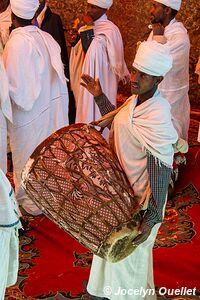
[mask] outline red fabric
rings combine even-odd
[[[196,211],[193,207],[189,212],[195,224],[195,228],[198,233],[193,239],[190,243],[177,245],[173,248],[160,248],[154,250],[154,273],[155,285],[159,287],[173,288],[174,289],[183,287],[192,288],[190,289],[197,288],[198,292],[200,289],[200,261],[199,257],[200,249],[200,237],[199,239],[200,218],[199,220],[200,208]]]
[[[83,291],[83,281],[89,277],[89,269],[76,267],[73,264],[75,260],[73,253],[74,251],[82,253],[88,251],[72,238],[46,218],[42,217],[43,218],[37,218],[31,222],[31,230],[29,233],[30,237],[32,234],[36,239],[36,241],[32,248],[36,247],[39,252],[39,256],[37,259],[33,259],[33,264],[36,265],[25,273],[29,276],[25,282],[24,289],[25,294],[29,296],[45,295],[50,291],[54,293],[58,291],[70,291],[73,296]]]

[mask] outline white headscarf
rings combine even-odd
[[[164,5],[176,10],[179,11],[181,6],[182,0],[154,0],[157,2],[164,4]]]
[[[23,19],[31,20],[34,16],[39,6],[39,1],[37,0],[10,0],[11,8],[12,12],[18,17],[19,17]]]
[[[113,0],[87,0],[87,3],[98,6],[98,7],[108,9],[112,6],[113,2]]]
[[[154,76],[165,76],[166,73],[171,69],[173,60],[172,61],[172,57],[170,54],[170,49],[165,44],[161,44],[155,41],[146,41],[141,43],[136,54],[133,64],[133,68],[134,67],[144,73]]]

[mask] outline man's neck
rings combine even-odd
[[[94,23],[98,21],[105,20],[107,19],[107,15],[105,14],[102,15],[102,16],[95,21],[94,22]]]
[[[169,25],[170,23],[174,18],[170,17],[171,18],[168,18],[165,20],[164,21],[162,25],[164,26],[162,27],[165,27]]]
[[[22,27],[26,27],[32,25],[31,21],[30,20],[26,23],[15,23],[13,27],[13,29],[19,28]]]
[[[146,101],[152,98],[155,93],[157,89],[157,86],[155,86],[152,90],[144,94],[140,95],[138,95],[138,103],[137,105],[141,104]]]

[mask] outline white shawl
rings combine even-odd
[[[41,30],[35,26],[30,25],[25,27],[20,27],[16,29],[11,33],[10,38],[5,48],[3,55],[4,60],[5,64],[9,57],[7,57],[7,46],[9,49],[10,40],[12,40],[12,46],[14,40],[14,47],[13,51],[19,51],[20,54],[21,52],[20,50],[23,44],[27,49],[27,57],[30,57],[31,54],[34,61],[35,59],[35,63],[31,70],[27,60],[25,56],[21,63],[22,67],[19,69],[18,67],[18,74],[16,74],[16,82],[12,86],[10,90],[10,96],[15,102],[18,106],[27,111],[31,110],[40,93],[42,88],[41,83],[42,82],[41,78],[44,74],[46,72],[45,67],[45,61],[39,44],[35,42],[33,34],[37,33],[41,36],[48,51],[50,58],[52,66],[58,75],[58,76],[64,85],[66,83],[66,79],[64,73],[64,68],[63,64],[61,60],[61,51],[60,47],[56,41],[47,33]],[[17,82],[19,82],[19,78],[24,79],[22,78],[26,78],[26,82],[29,82],[23,90],[17,86]],[[26,99],[26,102],[23,100]]]
[[[111,132],[111,142],[119,160],[121,165],[127,176],[136,196],[138,196],[141,201],[143,195],[148,185],[147,160],[147,151],[151,153],[154,156],[157,163],[161,162],[172,169],[173,157],[174,153],[172,145],[177,141],[178,136],[172,124],[169,103],[161,97],[159,92],[156,92],[154,96],[143,103],[137,106],[137,96],[132,96],[124,107],[116,115],[113,122]]]
[[[172,145],[176,143],[178,139],[177,131],[174,128],[171,119],[170,108],[169,104],[160,94],[157,90],[153,97],[149,99],[140,105],[136,106],[137,102],[137,96],[133,95],[127,100],[127,104],[122,110],[127,109],[129,113],[127,121],[128,121],[130,133],[136,138],[141,145],[142,148],[147,150],[156,158],[164,164],[172,168],[173,158],[173,153],[174,153]],[[115,116],[113,126],[115,131],[116,122],[118,118],[118,123],[119,121],[121,111]]]
[[[124,58],[124,52],[123,43],[122,39],[121,34],[117,26],[112,22],[108,20],[106,15],[105,15],[95,22],[94,30],[95,38],[99,38],[97,37],[103,35],[106,39],[106,46],[108,54],[109,62],[111,70],[112,68],[113,73],[117,75],[120,79],[122,79],[129,74]]]

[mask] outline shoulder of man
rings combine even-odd
[[[14,30],[13,30],[11,34],[9,39],[6,44],[6,48],[9,48],[13,46],[17,49],[23,47],[25,46],[23,45],[26,45],[28,41],[27,37],[24,33],[23,28],[18,28]]]
[[[165,30],[165,35],[171,36],[176,35],[183,35],[187,36],[188,34],[187,30],[182,22],[178,21],[176,21],[173,23],[168,25]]]
[[[160,92],[159,92],[156,97],[154,102],[153,106],[152,106],[155,112],[160,112],[158,113],[165,115],[167,111],[168,112],[170,113],[171,107],[171,106],[167,100],[168,99],[166,99],[162,96],[161,96]]]

